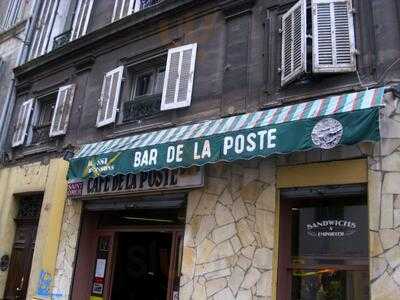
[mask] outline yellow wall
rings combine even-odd
[[[366,183],[368,179],[367,161],[364,159],[354,159],[356,160],[335,161],[331,162],[307,164],[303,165],[287,166],[278,168],[277,173],[277,187],[280,188],[303,187],[310,186],[335,185]]]
[[[40,274],[43,270],[52,279],[54,275],[57,253],[67,186],[66,175],[68,164],[61,159],[55,159],[50,161],[47,165],[37,163],[9,168],[0,170],[0,251],[0,256],[11,253],[15,230],[14,218],[17,210],[17,204],[15,200],[15,195],[24,193],[43,192],[44,194],[39,222],[28,290],[28,295],[27,299],[32,299],[37,288]],[[7,276],[7,272],[0,272],[0,296],[3,295]]]

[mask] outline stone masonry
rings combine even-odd
[[[371,299],[380,300],[390,300],[400,299],[400,108],[398,98],[394,98],[391,92],[385,95],[385,100],[386,108],[382,110],[381,125],[381,143],[376,144],[369,161],[369,185],[370,237],[370,263]]]
[[[52,294],[56,296],[58,300],[67,300],[70,296],[70,291],[74,268],[74,263],[78,238],[82,207],[82,201],[74,201],[67,198],[64,210],[63,222],[61,230],[60,240],[56,264],[56,267],[54,279],[54,285],[52,289]]]
[[[241,299],[270,299],[272,288],[272,270],[274,239],[275,205],[275,171],[274,162],[270,160],[254,160],[228,164],[222,163],[207,167],[205,188],[190,192],[188,201],[181,280],[180,299],[211,299],[218,300]]]

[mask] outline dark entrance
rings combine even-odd
[[[84,213],[72,293],[72,300],[83,300],[89,297],[98,298],[105,300],[117,300],[121,299],[132,300],[173,300],[178,299],[185,219],[186,213],[186,200],[182,197],[153,196],[141,201],[93,201],[86,204]]]
[[[136,300],[143,299],[154,300],[167,299],[169,270],[171,253],[172,237],[172,233],[161,233],[149,232],[147,233],[120,233],[117,238],[118,240],[118,249],[116,255],[116,265],[114,273],[112,292],[112,300],[124,299],[131,300]]]
[[[15,218],[16,228],[13,247],[10,262],[4,297],[4,299],[25,299],[27,291],[35,242],[38,222],[40,214],[42,199],[42,195],[38,196],[30,196],[19,199],[19,207],[17,217]]]

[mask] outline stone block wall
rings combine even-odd
[[[369,218],[370,228],[370,269],[371,291],[371,299],[378,300],[389,300],[400,299],[400,112],[399,99],[394,97],[392,93],[385,94],[386,107],[382,110],[381,125],[381,142],[376,144],[369,159],[369,208],[370,214]]]
[[[54,280],[54,284],[52,288],[52,294],[57,296],[57,300],[66,300],[70,298],[71,285],[73,277],[78,239],[80,224],[82,209],[82,201],[76,201],[67,198],[65,205],[59,245]]]
[[[204,188],[190,192],[188,198],[182,269],[180,300],[193,299],[209,299],[218,300],[241,299],[271,299],[272,293],[272,278],[274,239],[275,207],[275,162],[271,160],[254,160],[228,164],[222,163],[206,167],[206,183]]]

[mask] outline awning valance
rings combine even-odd
[[[316,148],[329,149],[339,145],[351,145],[363,141],[379,141],[379,107],[383,105],[383,98],[384,88],[378,88],[359,92],[329,97],[303,103],[214,120],[210,120],[199,123],[180,126],[142,134],[84,145],[71,161],[68,175],[68,179],[83,179],[91,177],[144,172],[153,170],[168,169],[213,163],[219,161],[232,161],[240,159],[249,159],[260,156],[264,157],[274,154],[284,154],[296,151],[303,151]]]

